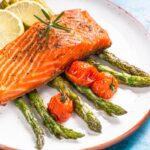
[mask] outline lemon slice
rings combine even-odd
[[[44,1],[46,0],[33,0],[39,2],[40,4],[44,6],[50,15],[53,15],[54,13],[51,8],[49,8],[48,4]]]
[[[24,32],[24,27],[22,22],[20,18],[19,18],[14,14],[6,10],[0,10],[0,49],[1,49],[8,43],[12,41]]]
[[[45,7],[43,7],[40,3],[33,1],[23,0],[25,1],[20,1],[11,5],[6,8],[6,10],[8,10],[12,12],[22,19],[23,23],[27,26],[31,26],[34,23],[38,21],[34,16],[35,15],[36,15],[42,19],[45,19],[45,17],[42,12],[41,9],[45,10],[46,11]]]

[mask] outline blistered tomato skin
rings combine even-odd
[[[118,81],[115,77],[110,74],[102,72],[101,74],[100,72],[101,77],[104,77],[100,79],[102,80],[98,80],[93,83],[91,87],[92,91],[98,96],[107,100],[113,97],[113,96],[116,92],[118,87]]]
[[[67,76],[69,79],[70,80],[75,83],[81,86],[89,86],[87,87],[91,86],[91,85],[95,80],[99,80],[100,78],[99,73],[96,68],[88,63],[81,61],[76,61],[72,63],[70,67],[65,71],[67,72],[65,72]]]
[[[99,73],[97,69],[93,66],[90,64],[83,61],[76,61],[71,64],[71,65],[65,72],[68,78],[74,83],[81,86],[85,86],[90,87],[95,94],[100,97],[106,99],[110,99],[114,95],[117,90],[118,86],[118,80],[112,75],[108,73],[102,72]]]
[[[48,105],[48,110],[54,117],[59,123],[62,123],[66,121],[71,117],[73,110],[73,104],[72,100],[71,100],[66,96],[65,96],[60,93],[57,95],[52,97]]]

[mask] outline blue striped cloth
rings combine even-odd
[[[110,147],[111,148],[107,148],[107,150],[150,150],[150,117],[136,132],[126,139],[119,143]],[[134,15],[139,21],[143,23],[147,30],[150,32],[150,0],[111,0],[115,3],[119,5]]]

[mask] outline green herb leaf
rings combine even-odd
[[[51,20],[50,15],[43,9],[41,9],[41,10],[45,17],[49,20]]]
[[[47,25],[48,25],[50,24],[46,22],[40,18],[38,16],[34,15],[35,18],[41,22]]]
[[[44,15],[49,21],[49,22],[50,23],[46,22],[39,17],[35,15],[34,16],[35,18],[46,25],[47,25],[46,29],[44,30],[40,36],[40,37],[44,37],[45,36],[49,37],[49,31],[53,28],[54,28],[66,31],[66,32],[70,32],[70,29],[66,27],[59,24],[61,18],[64,14],[64,12],[63,12],[58,15],[54,21],[51,21],[51,19],[47,12],[45,10],[41,9],[41,10]]]
[[[110,89],[114,92],[116,91],[114,83],[114,82],[113,78],[112,81],[110,85]]]
[[[53,22],[55,24],[59,19],[60,21],[60,19],[64,14],[64,12],[62,12],[62,14],[61,12]]]
[[[71,30],[67,28],[67,27],[59,25],[59,24],[56,23],[52,25],[54,28],[60,29],[65,31],[68,32]]]
[[[60,101],[64,103],[65,103],[66,99],[67,101],[67,96],[66,95],[62,93],[61,96]]]
[[[43,37],[47,35],[47,33],[48,35],[51,28],[50,24],[41,34],[40,37]]]

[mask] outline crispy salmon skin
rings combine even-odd
[[[106,31],[99,26],[90,16],[87,11],[81,11],[79,8],[74,10],[70,10],[64,11],[64,14],[59,23],[60,24],[70,29],[70,32],[62,31],[64,30],[54,29],[50,30],[49,36],[48,38],[40,36],[43,31],[46,27],[43,23],[37,22],[32,26],[23,34],[15,40],[10,43],[3,48],[0,52],[0,105],[5,104],[9,101],[13,100],[22,95],[38,87],[43,84],[48,82],[64,71],[64,70],[72,61],[76,60],[81,59],[91,54],[108,47],[111,45],[111,41]],[[52,16],[52,20],[56,18],[56,16]]]

